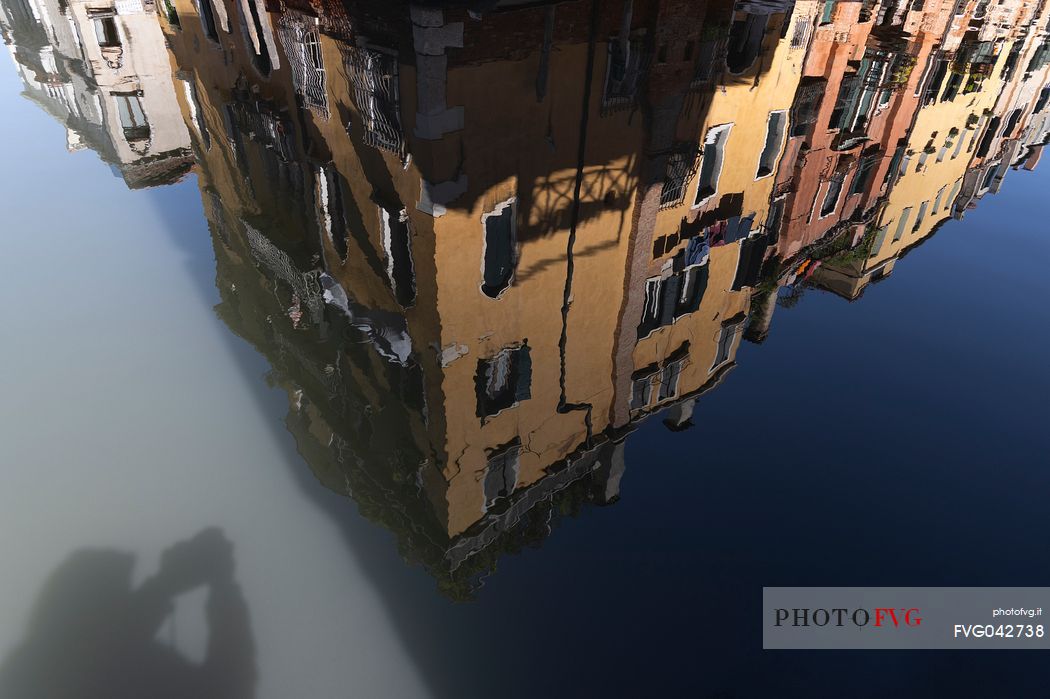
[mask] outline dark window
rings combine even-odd
[[[477,399],[477,416],[482,418],[494,415],[503,410],[531,397],[531,385],[532,369],[530,349],[526,343],[519,347],[503,349],[493,357],[479,360],[475,378]]]
[[[876,153],[863,158],[859,165],[850,187],[849,194],[852,195],[862,193],[866,188],[869,182],[871,173],[874,169],[879,157]]]
[[[912,207],[906,207],[903,210],[894,232],[893,241],[894,242],[901,240],[906,229],[912,211]],[[885,226],[882,230],[882,237],[884,240],[885,234]],[[877,248],[873,245],[873,251],[877,252]]]
[[[920,205],[915,222],[912,228],[913,232],[918,230],[922,224],[925,218],[929,203],[929,201],[923,201]]]
[[[698,310],[707,287],[709,275],[709,268],[707,263],[686,268],[681,274],[681,281],[679,285],[677,301],[675,307],[674,317],[677,318],[681,316]]]
[[[694,166],[697,159],[698,147],[694,144],[678,146],[668,157],[666,172],[660,199],[661,207],[673,206],[681,203],[684,198],[686,184],[695,172]]]
[[[614,40],[609,42],[606,77],[603,95],[603,106],[609,106],[632,103],[637,93],[639,85],[647,63],[643,42],[639,39],[632,39],[628,41]]]
[[[762,233],[745,238],[741,243],[740,254],[737,267],[737,271],[731,289],[737,292],[745,287],[754,287],[758,285],[765,259],[766,252],[769,246],[769,236]]]
[[[516,231],[515,206],[513,200],[499,205],[495,210],[483,217],[485,239],[483,265],[483,277],[482,292],[492,298],[496,298],[509,286],[512,279],[515,265]]]
[[[703,147],[700,174],[693,205],[698,207],[716,194],[724,157],[726,144],[731,130],[731,124],[726,124],[709,129],[707,133]]]
[[[923,102],[927,105],[935,102],[940,90],[949,65],[949,61],[943,58],[939,58],[931,79],[927,83],[923,98]]]
[[[265,42],[265,36],[261,19],[259,13],[257,0],[247,0],[250,13],[250,18],[256,37],[257,44],[253,58],[253,63],[262,76],[268,76],[272,70],[272,65],[268,48]]]
[[[651,401],[653,373],[636,379],[632,382],[632,395],[630,409],[635,410],[642,409],[647,407]]]
[[[772,174],[780,151],[786,127],[787,117],[786,112],[778,111],[770,113],[768,124],[765,144],[758,163],[757,177],[764,177]]]
[[[317,195],[318,199],[320,223],[340,258],[345,261],[347,256],[347,230],[343,207],[342,194],[339,182],[340,176],[332,167],[321,167],[318,171],[318,188]]]
[[[102,16],[93,18],[94,29],[100,47],[117,47],[121,46],[120,36],[116,25],[114,16]]]
[[[857,105],[861,94],[862,80],[858,73],[853,73],[845,76],[842,80],[836,103],[829,122],[829,129],[848,129],[851,125],[851,119],[854,109]]]
[[[763,35],[769,19],[769,15],[747,13],[744,18],[734,21],[730,30],[726,60],[729,71],[735,74],[742,73],[752,66],[761,52]]]
[[[646,281],[644,305],[642,316],[638,331],[638,337],[643,338],[659,326],[662,312],[663,293],[662,295],[663,281],[659,276]]]
[[[680,359],[666,364],[661,373],[659,399],[663,400],[677,396],[679,378],[684,363],[684,359]]]
[[[411,232],[408,222],[407,210],[403,209],[396,211],[381,209],[382,225],[382,241],[385,254],[388,279],[398,303],[403,307],[409,307],[415,300],[416,291],[411,246]]]
[[[214,13],[211,0],[198,0],[198,10],[204,31],[208,38],[214,41],[218,41],[218,34],[215,22]]]
[[[498,451],[489,457],[483,482],[486,511],[496,503],[499,499],[510,495],[515,490],[520,469],[520,457],[521,447],[520,443],[515,443]]]
[[[739,324],[730,324],[722,326],[719,337],[713,369],[728,361],[732,352],[733,344],[739,328]]]
[[[717,39],[707,39],[699,43],[692,85],[698,86],[709,82],[716,75],[724,47],[724,42]]]
[[[845,173],[839,172],[832,176],[820,210],[820,216],[823,217],[827,216],[834,212],[838,204],[842,188]]]
[[[1034,109],[1034,113],[1040,113],[1050,102],[1050,87],[1045,87],[1042,91]]]

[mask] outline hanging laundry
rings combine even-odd
[[[685,253],[685,266],[701,265],[707,263],[710,255],[710,247],[706,239],[701,237],[694,237],[689,240]]]
[[[726,221],[719,221],[708,228],[708,233],[707,235],[710,247],[716,247],[725,244],[726,225]]]

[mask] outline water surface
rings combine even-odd
[[[1038,159],[1050,133],[1049,11],[1005,4],[993,24],[980,2],[949,8],[852,3],[630,4],[612,9],[583,2],[431,9],[358,3],[272,7],[253,2],[116,6],[3,0],[0,22],[15,65],[0,75],[0,98],[12,138],[1,171],[4,211],[0,535],[0,696],[386,697],[599,696],[1038,696],[1044,684],[1034,653],[763,653],[758,620],[762,585],[1042,585],[1050,570],[1039,544],[1046,527],[1046,312],[1048,241],[1040,204],[1049,180]]]

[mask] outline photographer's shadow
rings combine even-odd
[[[140,698],[247,699],[254,695],[256,680],[255,651],[247,606],[234,577],[233,546],[219,529],[206,529],[191,539],[175,544],[163,553],[159,571],[134,590],[131,585],[134,555],[110,550],[83,550],[75,552],[52,573],[39,594],[23,642],[0,664],[0,697],[6,699],[108,699]],[[206,616],[208,637],[204,661],[196,664],[157,639],[158,631],[172,612],[175,597],[202,586],[207,588]]]

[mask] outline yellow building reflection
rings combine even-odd
[[[596,2],[494,3],[446,10],[409,4],[177,0],[129,9],[3,0],[3,30],[29,91],[64,120],[90,94],[131,97],[94,121],[112,128],[91,146],[129,165],[158,170],[152,184],[178,179],[191,159],[214,242],[221,318],[267,357],[289,402],[287,425],[311,469],[328,488],[353,497],[363,514],[396,532],[403,555],[426,566],[450,595],[464,598],[501,553],[541,540],[559,518],[618,499],[626,435],[654,415],[672,430],[688,429],[696,401],[732,371],[742,339],[763,340],[784,291],[814,283],[853,300],[905,253],[999,184],[1010,165],[1034,166],[1050,132],[1050,10],[1010,1],[992,8],[976,0],[950,7],[905,3],[628,1],[612,9]],[[63,13],[81,30],[76,39],[48,30]],[[77,84],[77,65],[92,65],[92,84]]]

